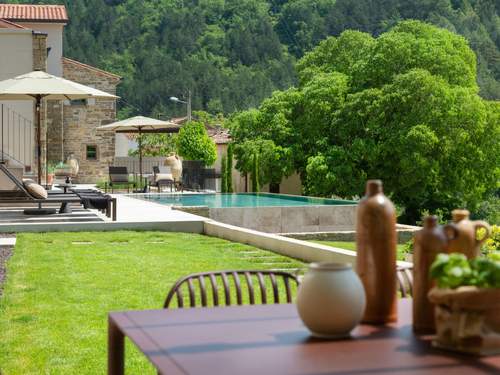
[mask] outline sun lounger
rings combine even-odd
[[[39,209],[44,204],[52,203],[61,204],[59,211],[60,214],[71,213],[71,203],[75,203],[82,204],[82,198],[74,193],[59,193],[55,192],[48,194],[47,198],[36,198],[26,189],[22,181],[12,174],[4,164],[0,163],[0,171],[2,172],[14,183],[18,190],[6,191],[0,191],[0,203],[9,203],[13,204],[26,203],[35,203],[39,205]],[[116,220],[116,199],[109,197],[109,205],[106,211],[107,216],[110,217],[113,211],[113,220]],[[25,210],[25,213],[36,214],[36,210]],[[44,213],[41,209],[40,214]]]

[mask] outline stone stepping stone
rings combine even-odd
[[[14,246],[16,243],[16,238],[14,237],[10,237],[12,238],[0,238],[0,247],[7,246]]]
[[[86,241],[73,241],[72,244],[75,245],[89,245],[94,244],[94,242]]]

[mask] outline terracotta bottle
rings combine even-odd
[[[358,203],[357,214],[357,231],[356,236],[357,252],[356,269],[365,289],[367,303],[365,313],[362,321],[366,323],[379,324],[396,321],[397,317],[396,259],[397,236],[396,231],[396,217],[394,205],[383,193],[381,180],[368,180],[366,187],[366,196]]]
[[[459,234],[454,224],[447,225],[443,227],[438,225],[438,220],[436,216],[429,216],[424,219],[424,228],[414,234],[413,265],[413,329],[415,333],[435,333],[434,305],[429,300],[427,295],[434,283],[429,276],[429,269],[438,253],[443,252],[447,252],[449,241],[453,239]]]
[[[450,241],[448,248],[449,252],[457,252],[465,254],[470,259],[474,258],[480,255],[480,247],[489,236],[491,233],[491,228],[488,223],[481,221],[473,221],[469,220],[469,211],[467,210],[456,209],[452,211],[452,215],[453,223],[457,226],[458,234],[456,238]],[[477,239],[477,229],[483,228],[487,231],[481,239]]]

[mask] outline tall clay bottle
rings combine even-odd
[[[382,324],[397,320],[396,258],[397,235],[396,230],[396,215],[394,205],[383,193],[381,180],[368,180],[366,187],[366,196],[358,203],[357,214],[357,231],[356,235],[357,253],[356,268],[365,289],[367,303],[363,323]]]
[[[428,299],[427,294],[433,286],[433,282],[429,276],[429,270],[437,254],[441,252],[447,252],[448,243],[458,235],[456,227],[452,224],[443,227],[438,225],[438,221],[436,216],[429,216],[424,219],[424,224],[423,229],[415,233],[414,239],[413,260],[413,328],[414,332],[422,334],[435,332],[434,306]]]
[[[457,226],[458,234],[456,238],[450,241],[449,246],[449,252],[458,252],[466,255],[469,260],[480,255],[480,248],[483,242],[488,238],[491,233],[491,228],[488,223],[481,221],[473,221],[469,220],[469,211],[467,210],[457,209],[452,211],[452,215],[453,223]],[[480,239],[477,238],[477,230],[484,227],[485,231],[484,236]]]

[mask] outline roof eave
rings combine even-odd
[[[69,21],[68,19],[64,20],[50,19],[36,19],[16,18],[7,18],[9,21],[21,23],[25,22],[26,23],[33,23],[50,24],[48,23],[66,25]]]

